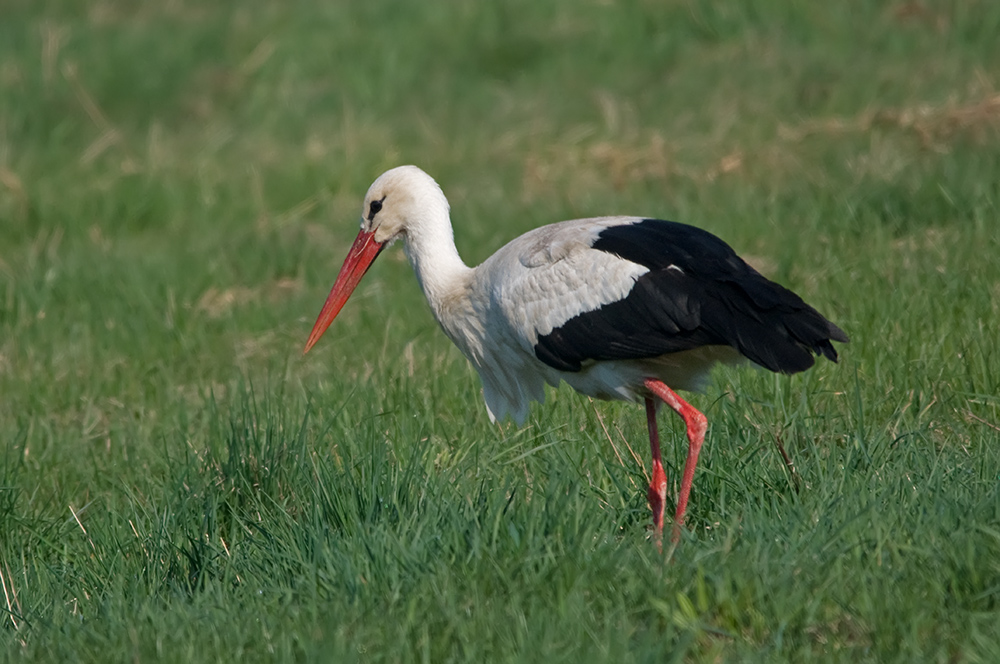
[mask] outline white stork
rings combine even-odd
[[[792,374],[813,366],[815,353],[836,361],[837,353],[830,341],[848,342],[847,335],[792,292],[760,275],[720,239],[701,229],[670,221],[620,216],[566,221],[534,229],[508,243],[479,266],[471,269],[461,260],[454,242],[448,202],[436,181],[416,166],[401,166],[385,172],[371,185],[364,200],[361,227],[305,346],[305,353],[321,338],[380,251],[399,238],[437,322],[479,372],[487,409],[492,422],[510,415],[520,424],[525,420],[531,400],[544,401],[544,384],[557,386],[564,381],[580,393],[599,399],[645,401],[652,459],[652,475],[648,495],[658,542],[662,532],[667,483],[661,460],[656,414],[659,399],[685,419],[689,447],[674,517],[674,540],[679,537],[707,419],[673,390],[698,390],[715,362],[736,362],[745,358],[769,370]]]

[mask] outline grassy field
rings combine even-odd
[[[1000,4],[982,1],[814,3],[584,2],[256,2],[5,0],[0,37],[0,659],[12,661],[149,661],[996,662],[1000,653]],[[693,223],[719,234],[768,276],[798,291],[851,335],[840,360],[791,378],[745,369],[719,371],[713,388],[691,398],[711,422],[682,541],[667,561],[649,540],[644,490],[649,462],[642,409],[553,390],[524,427],[490,425],[476,375],[436,327],[399,248],[386,252],[319,346],[305,358],[300,351],[356,229],[362,195],[375,175],[401,163],[416,163],[436,177],[451,200],[459,249],[474,264],[520,232],[559,219],[613,213],[653,215]],[[685,451],[680,421],[663,415],[671,483]],[[776,441],[791,455],[798,475],[788,472]]]

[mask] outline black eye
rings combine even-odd
[[[368,218],[369,221],[372,221],[375,215],[382,209],[383,202],[385,199],[384,195],[383,198],[379,200],[373,200],[370,204],[370,208]]]

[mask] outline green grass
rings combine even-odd
[[[505,3],[58,1],[7,0],[0,25],[0,653],[14,661],[895,661],[990,662],[1000,660],[1000,140],[1000,5],[984,2],[880,3],[511,2]],[[399,248],[386,253],[319,346],[305,358],[300,351],[355,230],[363,191],[383,169],[415,162],[437,178],[450,198],[459,248],[474,263],[529,227],[565,218],[613,213],[649,214],[698,224],[722,236],[769,276],[795,289],[852,335],[840,361],[789,379],[747,369],[719,371],[714,388],[691,399],[711,421],[682,542],[666,562],[648,539],[643,467],[648,465],[642,409],[553,391],[524,427],[489,425],[475,374],[435,326]],[[685,454],[680,423],[662,416],[671,483]],[[775,441],[794,459],[797,478],[787,471]]]

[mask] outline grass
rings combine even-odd
[[[0,25],[0,653],[16,661],[908,661],[990,662],[1000,654],[1000,357],[996,322],[1000,316],[1000,9],[987,2],[800,4],[597,2],[428,3],[36,2],[12,0]],[[769,276],[795,289],[852,335],[840,361],[788,379],[746,369],[720,371],[713,389],[691,398],[711,421],[683,540],[667,563],[647,539],[642,409],[553,391],[524,427],[489,425],[476,376],[434,325],[400,251],[387,252],[318,348],[303,358],[299,352],[352,237],[363,191],[382,169],[415,162],[439,179],[451,201],[459,247],[472,263],[528,228],[563,218],[611,213],[649,214],[696,223],[722,236]],[[683,457],[681,425],[663,417],[671,482]],[[776,440],[794,460],[796,477],[785,467]]]

